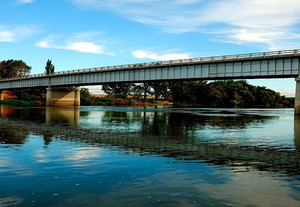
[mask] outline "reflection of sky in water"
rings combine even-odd
[[[89,206],[95,205],[148,206],[161,206],[165,205],[180,206],[210,206],[213,202],[215,206],[242,206],[246,203],[250,206],[274,206],[288,204],[297,206],[299,202],[289,197],[297,194],[298,189],[291,189],[288,183],[279,179],[275,179],[267,172],[252,171],[247,173],[232,171],[229,166],[220,166],[203,163],[179,161],[171,158],[152,156],[142,156],[114,148],[85,146],[85,144],[58,140],[51,143],[48,147],[44,149],[42,137],[30,135],[27,139],[31,140],[25,144],[17,151],[12,148],[1,148],[2,158],[9,158],[9,165],[2,166],[0,172],[0,180],[2,188],[0,192],[0,205],[13,202],[28,206],[32,204],[39,206],[50,206],[57,204],[64,206],[84,205]]]
[[[253,123],[244,128],[231,128],[221,129],[215,126],[207,126],[203,129],[197,130],[192,132],[192,136],[195,137],[201,141],[212,143],[212,142],[219,143],[217,142],[233,143],[245,145],[255,145],[253,146],[262,145],[268,145],[282,147],[294,147],[294,126],[293,122],[294,120],[294,116],[279,116],[264,123]]]

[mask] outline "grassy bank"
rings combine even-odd
[[[13,99],[11,100],[4,100],[0,101],[0,104],[12,105],[19,106],[34,106],[36,105],[35,101],[29,101],[17,100]]]

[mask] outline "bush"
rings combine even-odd
[[[95,105],[112,105],[114,104],[112,98],[106,97],[95,97]]]
[[[19,106],[33,106],[37,104],[33,101],[28,101],[18,100],[12,99],[14,100],[4,100],[0,101],[0,104],[14,105]]]

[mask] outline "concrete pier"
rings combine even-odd
[[[73,89],[63,89],[48,87],[47,89],[46,102],[46,106],[80,106],[80,87],[77,87]]]

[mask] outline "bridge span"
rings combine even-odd
[[[242,54],[218,56],[194,58],[175,60],[140,63],[83,69],[62,71],[49,75],[43,73],[31,75],[22,78],[8,79],[0,79],[0,91],[21,88],[25,88],[44,87],[48,88],[47,93],[48,105],[53,105],[54,96],[58,99],[62,99],[66,95],[56,95],[59,93],[52,90],[53,87],[94,85],[100,85],[108,83],[133,82],[138,83],[153,81],[195,80],[243,79],[266,78],[296,78],[297,83],[296,86],[295,113],[300,115],[300,78],[298,78],[300,73],[300,49],[264,52]],[[74,99],[74,105],[80,105],[78,93],[76,89],[72,95],[68,95],[68,99]]]

